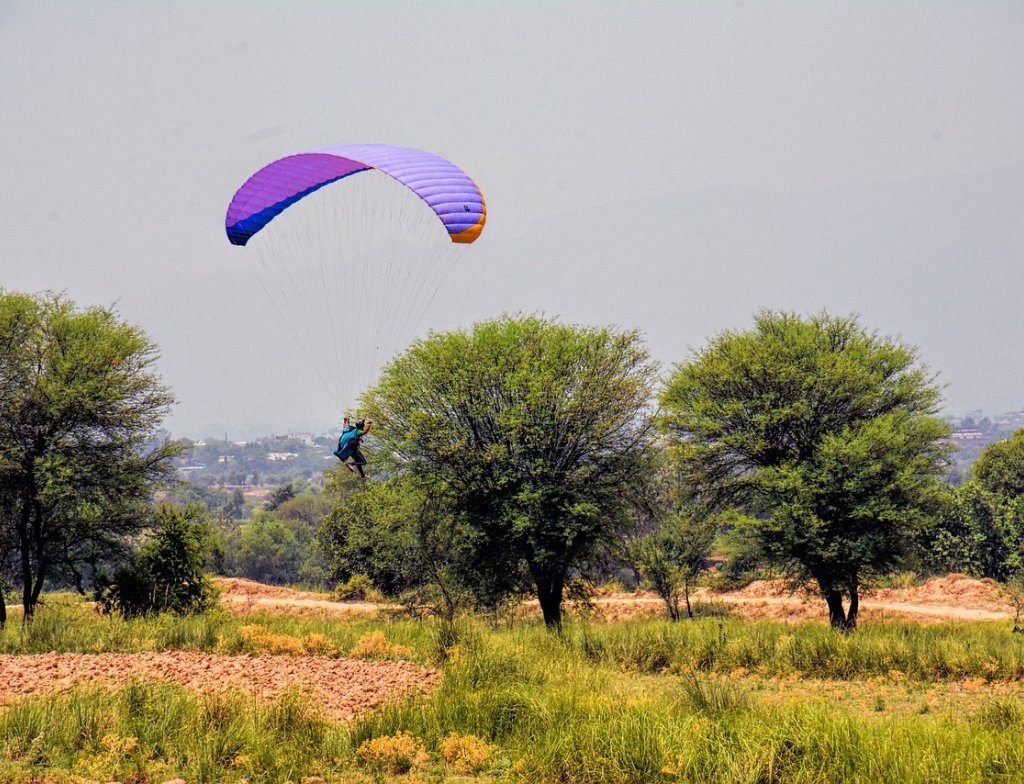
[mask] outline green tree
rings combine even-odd
[[[718,528],[715,518],[681,511],[670,513],[658,529],[641,537],[630,549],[643,577],[664,601],[671,620],[676,621],[681,617],[680,600],[683,600],[688,618],[693,618],[693,613],[690,598],[692,589],[701,575],[707,570],[708,561]]]
[[[330,510],[330,504],[322,493],[317,492],[316,488],[311,488],[282,503],[274,512],[274,516],[293,532],[300,546],[301,554],[297,577],[300,584],[324,587],[330,582],[330,566],[322,550],[318,545],[317,536],[325,517]]]
[[[296,497],[294,486],[290,483],[276,488],[272,491],[271,498],[265,503],[265,509],[272,512],[286,502]]]
[[[810,317],[764,311],[757,315],[751,332],[722,332],[689,361],[675,366],[661,395],[660,426],[673,443],[678,462],[698,499],[710,509],[738,507],[750,515],[765,553],[800,581],[815,581],[827,604],[833,627],[855,629],[863,580],[898,567],[936,506],[948,449],[941,441],[949,429],[936,415],[940,391],[912,348],[864,329],[855,318],[836,318],[823,313]]]
[[[26,621],[30,620],[46,580],[61,576],[80,582],[82,567],[122,548],[125,535],[137,532],[146,524],[152,489],[173,473],[171,458],[181,450],[177,445],[149,443],[174,399],[153,371],[157,348],[139,329],[119,320],[112,311],[101,308],[78,309],[63,296],[37,297],[0,291],[0,487],[4,488],[0,504],[0,539],[13,545]]]
[[[330,505],[323,495],[315,492],[304,492],[279,505],[275,511],[275,516],[282,520],[293,521],[297,524],[303,525],[313,532],[318,530],[325,516],[330,510]]]
[[[1006,499],[983,488],[977,480],[971,479],[959,486],[947,488],[936,523],[925,531],[923,537],[924,550],[923,563],[929,571],[941,573],[958,572],[981,578],[990,578],[1004,582],[1020,565],[1024,549],[1021,522],[1024,511],[1024,500]]]
[[[231,494],[229,500],[223,505],[219,511],[221,516],[226,520],[238,520],[243,519],[246,515],[246,504],[243,491],[237,488]]]
[[[470,549],[460,566],[474,592],[492,602],[523,589],[525,579],[537,594],[546,625],[560,627],[562,599],[568,573],[628,522],[630,498],[645,477],[650,449],[648,405],[656,370],[636,333],[564,325],[533,317],[507,317],[478,324],[471,330],[437,334],[417,343],[386,368],[378,384],[363,401],[377,422],[373,434],[385,450],[400,457],[399,471],[414,473],[430,496],[457,516],[469,535]]]
[[[467,591],[458,565],[467,554],[469,537],[453,515],[430,500],[417,477],[409,473],[401,473],[384,481],[369,483],[344,498],[325,519],[319,534],[319,542],[331,565],[331,577],[341,583],[357,575],[367,575],[384,594],[414,606],[430,605],[442,617],[452,621],[457,610],[466,603]]]
[[[1018,430],[1010,438],[987,445],[971,467],[971,478],[949,491],[938,524],[926,534],[927,566],[938,571],[956,571],[1006,582],[1024,563],[1024,430]]]
[[[982,489],[1008,499],[1024,496],[1024,429],[1018,429],[1007,439],[991,443],[984,448],[971,468],[972,476]]]
[[[199,505],[178,507],[162,502],[155,507],[148,541],[116,572],[110,585],[101,587],[97,593],[100,603],[108,610],[118,610],[128,617],[168,611],[183,614],[201,612],[210,606],[214,597],[213,588],[204,573],[204,565],[210,546],[210,526],[205,510]]]
[[[269,584],[291,584],[297,581],[304,553],[302,544],[294,531],[270,514],[258,510],[252,521],[241,526],[234,544],[234,572],[251,580]]]

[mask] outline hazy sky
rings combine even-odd
[[[0,288],[64,291],[80,304],[113,304],[161,345],[160,371],[180,401],[168,423],[174,435],[240,437],[329,426],[339,415],[309,366],[298,359],[222,227],[227,202],[246,176],[282,154],[324,145],[377,141],[427,148],[452,159],[474,177],[488,199],[488,221],[473,268],[462,267],[421,325],[445,330],[508,311],[542,311],[569,321],[639,328],[666,366],[725,328],[743,329],[759,307],[860,314],[867,325],[915,344],[945,385],[948,410],[1024,408],[1024,338],[1019,303],[1024,276],[1024,4],[1016,2],[447,2],[0,2]]]

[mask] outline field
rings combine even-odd
[[[699,600],[699,619],[673,624],[660,619],[659,603],[651,596],[604,595],[588,609],[574,611],[560,636],[544,631],[531,607],[496,627],[469,617],[452,624],[400,618],[389,608],[335,603],[327,596],[223,580],[220,610],[204,617],[131,620],[102,616],[73,596],[51,596],[29,631],[11,622],[0,641],[0,782],[246,782],[507,781],[570,782],[939,782],[1024,781],[1024,635],[1012,634],[1012,618],[993,584],[952,576],[920,586],[879,592],[865,599],[865,621],[856,635],[838,635],[824,625],[818,603],[766,583]]]

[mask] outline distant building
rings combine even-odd
[[[314,446],[313,434],[306,432],[298,432],[294,433],[289,433],[285,435],[275,435],[271,437],[271,440],[278,443],[288,441],[298,441],[302,443],[306,446]]]
[[[979,428],[955,428],[950,437],[955,441],[969,441],[980,440],[984,438],[984,435]]]

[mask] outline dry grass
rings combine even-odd
[[[392,659],[392,660],[407,659],[414,655],[411,648],[389,642],[382,631],[377,630],[363,634],[349,653],[350,658],[369,660]]]
[[[393,735],[381,736],[364,741],[357,749],[356,756],[361,765],[375,772],[394,775],[408,773],[424,766],[430,760],[422,740],[407,733],[401,731]]]

